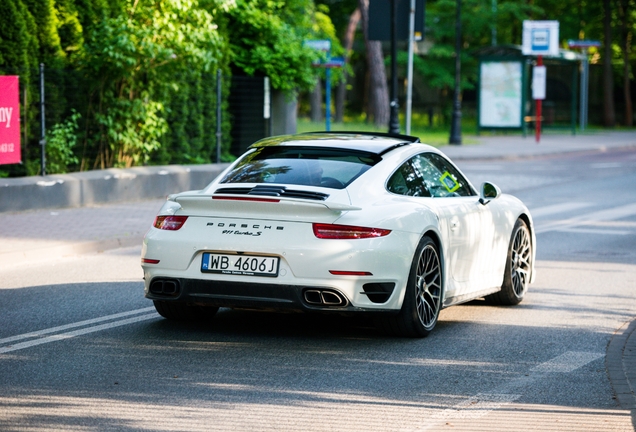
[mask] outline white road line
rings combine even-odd
[[[603,354],[596,352],[587,352],[569,351],[537,366],[531,369],[531,372],[536,373],[570,373],[603,356]]]
[[[604,356],[605,353],[568,351],[529,370],[529,374],[509,381],[499,386],[489,393],[481,393],[471,397],[451,407],[435,413],[432,417],[432,422],[428,423],[425,429],[437,427],[442,422],[450,420],[467,419],[478,419],[489,413],[513,402],[522,396],[521,390],[536,381],[546,378],[550,379],[549,375],[557,373],[570,373]]]
[[[567,202],[565,203],[557,204],[536,208],[530,208],[530,212],[533,218],[537,218],[546,216],[554,214],[562,213],[570,211],[579,209],[593,205],[592,203],[580,202]]]
[[[598,169],[602,169],[619,168],[623,166],[623,164],[622,163],[614,162],[610,162],[608,163],[594,163],[590,165],[591,168]]]
[[[463,171],[499,171],[503,169],[503,166],[499,165],[492,165],[478,164],[480,165],[475,164],[471,165],[465,164],[464,165]]]
[[[56,334],[42,338],[3,347],[0,347],[0,354],[2,354],[27,348],[39,345],[68,339],[74,337],[113,328],[146,320],[150,319],[154,319],[158,317],[156,313],[152,313],[122,320],[91,327],[89,327],[65,333]]]
[[[544,224],[538,224],[536,231],[537,234],[546,232],[559,230],[587,224],[600,221],[604,221],[615,220],[631,216],[636,215],[636,203],[585,214],[575,217]]]
[[[48,334],[62,331],[70,329],[89,325],[106,321],[113,320],[133,315],[149,312],[154,310],[154,306],[110,315],[78,322],[32,332],[0,339],[0,345],[25,339],[39,337]]]
[[[578,228],[568,228],[564,229],[560,229],[556,231],[561,232],[584,234],[588,234],[609,235],[629,235],[634,233],[631,231],[620,230],[600,229]]]

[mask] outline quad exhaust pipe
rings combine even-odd
[[[344,296],[335,290],[325,289],[310,289],[305,291],[304,292],[304,300],[308,305],[330,307],[342,307],[347,305],[347,301]]]

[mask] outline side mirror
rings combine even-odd
[[[480,197],[479,201],[482,205],[486,205],[492,200],[497,199],[501,194],[501,190],[495,184],[488,182],[484,182],[481,186]]]

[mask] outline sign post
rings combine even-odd
[[[533,98],[536,102],[536,116],[535,139],[538,144],[540,140],[542,113],[542,102],[545,98],[546,88],[546,69],[543,65],[543,56],[538,54],[537,60],[537,64],[533,69],[532,90]]]
[[[0,76],[0,165],[5,164],[15,164],[21,162],[20,129],[19,83],[19,76]]]
[[[540,141],[542,114],[542,101],[545,97],[546,91],[545,92],[547,71],[543,65],[543,56],[558,56],[559,52],[559,21],[531,21],[523,20],[522,47],[522,53],[525,55],[533,55],[537,56],[537,64],[533,69],[533,98],[536,102],[535,117],[535,139],[538,144]]]
[[[325,40],[307,40],[303,43],[309,47],[318,51],[323,51],[327,57],[325,61],[314,63],[314,67],[326,68],[325,99],[326,99],[325,116],[326,121],[325,130],[330,132],[331,126],[331,68],[342,68],[345,63],[344,57],[336,57],[332,58],[330,53],[331,47],[331,41],[327,39]]]
[[[584,131],[587,124],[588,116],[588,99],[589,77],[589,67],[588,56],[589,48],[595,47],[597,48],[601,46],[600,41],[592,40],[569,40],[568,43],[569,48],[581,49],[582,57],[582,65],[580,85],[580,99],[579,122],[580,131]]]

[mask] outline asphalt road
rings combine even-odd
[[[158,430],[181,431],[238,430],[453,430],[634,431],[634,413],[618,408],[606,371],[605,354],[610,337],[636,312],[636,150],[624,150],[513,161],[459,162],[460,167],[476,185],[487,178],[522,199],[533,211],[538,234],[537,278],[524,301],[517,307],[493,307],[477,301],[443,310],[436,330],[421,341],[380,336],[367,319],[222,310],[210,324],[178,324],[161,319],[144,297],[138,247],[52,260],[1,270],[0,311],[0,430]]]

